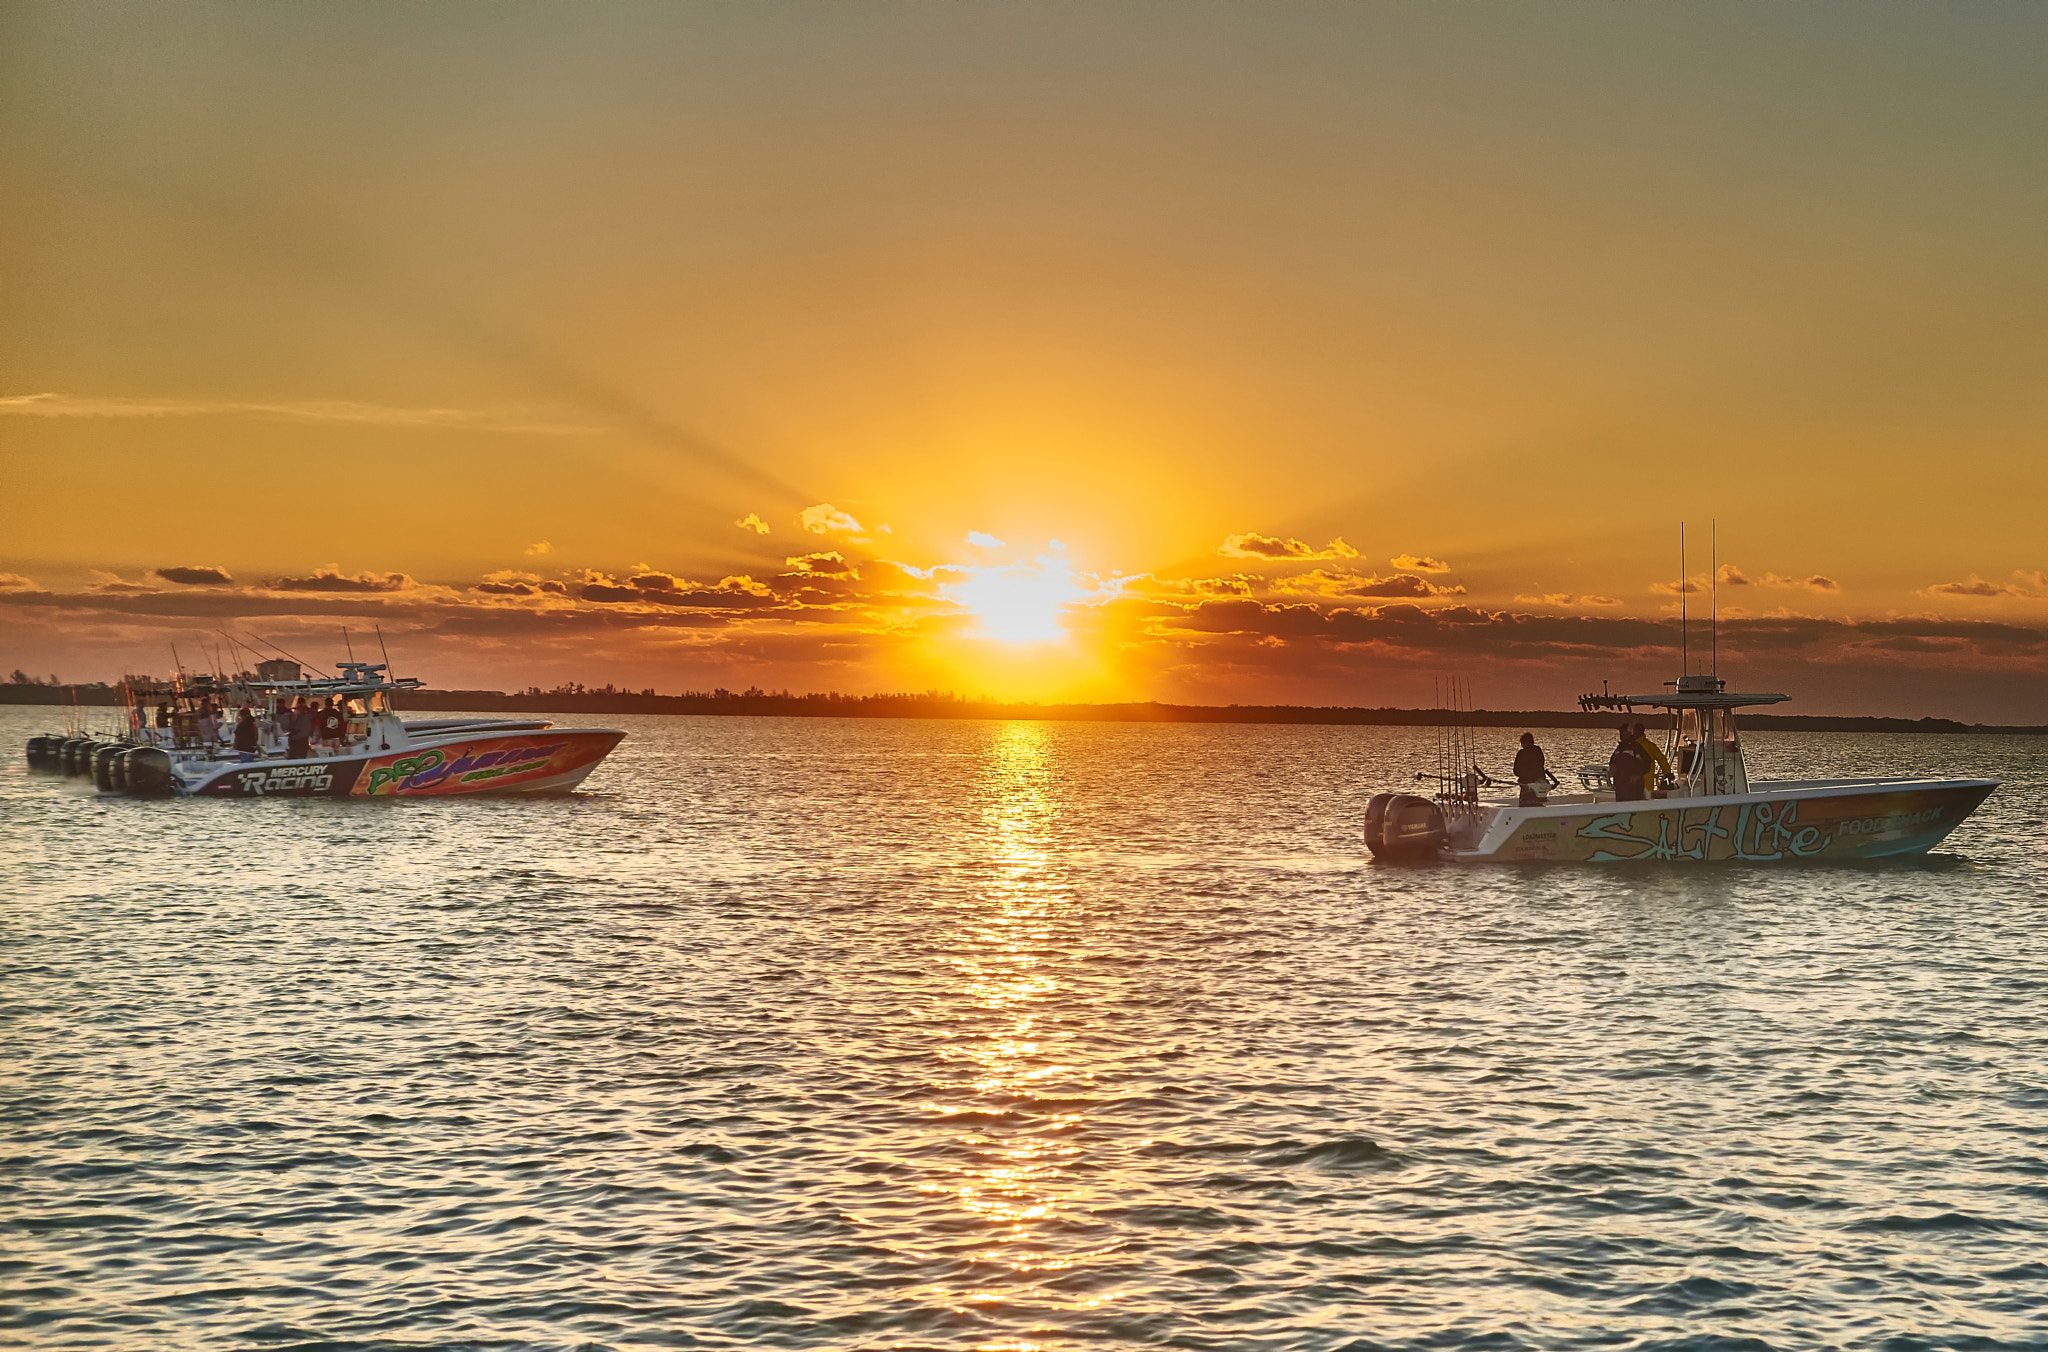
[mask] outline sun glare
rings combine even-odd
[[[1086,595],[1063,558],[1046,553],[1030,564],[972,568],[968,579],[944,585],[945,593],[976,615],[976,636],[1014,644],[1061,642],[1069,637],[1064,621],[1066,608]]]

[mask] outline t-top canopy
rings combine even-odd
[[[1587,694],[1578,698],[1583,711],[1607,710],[1626,711],[1638,706],[1678,709],[1693,708],[1730,708],[1780,703],[1789,700],[1790,696],[1779,693],[1743,693],[1726,691],[1724,682],[1713,676],[1687,674],[1674,683],[1675,693],[1643,694]]]

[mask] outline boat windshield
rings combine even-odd
[[[1677,775],[1697,795],[1747,792],[1747,777],[1733,709],[1724,707],[1690,708],[1677,709],[1666,751]]]

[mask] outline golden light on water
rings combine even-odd
[[[1060,866],[1056,846],[1060,817],[1048,730],[1042,723],[1014,722],[1001,725],[987,754],[976,835],[985,882],[956,916],[948,960],[955,972],[953,1021],[964,1033],[941,1052],[959,1075],[962,1101],[926,1104],[941,1120],[962,1118],[958,1141],[971,1162],[927,1189],[952,1195],[958,1209],[986,1227],[987,1239],[975,1256],[1020,1275],[1058,1272],[1082,1264],[1104,1250],[1065,1246],[1057,1253],[1035,1239],[1034,1228],[1074,1210],[1078,1196],[1070,1168],[1085,1150],[1072,1139],[1086,1115],[1074,1105],[1093,1075],[1062,1057],[1068,1020],[1050,1021],[1054,1007],[1067,1012],[1080,996],[1063,977],[1055,955],[1067,937],[1078,904]],[[963,1307],[1017,1300],[1018,1292],[979,1287],[942,1293],[947,1303]],[[1075,1308],[1096,1306],[1114,1297],[1096,1293],[1070,1301]],[[1029,1341],[1007,1340],[987,1345],[1011,1350],[1034,1346]]]

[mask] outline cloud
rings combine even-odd
[[[1442,586],[1411,574],[1398,574],[1382,577],[1318,570],[1278,580],[1274,585],[1279,591],[1335,598],[1382,599],[1404,598],[1423,599],[1465,594],[1466,588],[1461,585]]]
[[[57,393],[0,396],[0,415],[69,418],[249,417],[291,421],[415,427],[443,427],[550,434],[596,433],[604,428],[572,423],[525,408],[475,409],[394,407],[342,400],[257,402],[73,396]]]
[[[1243,574],[1227,577],[1183,579],[1160,579],[1149,573],[1117,575],[1107,589],[1113,595],[1152,596],[1248,596],[1265,585],[1263,580],[1253,575]]]
[[[990,534],[976,530],[970,530],[964,538],[964,542],[975,546],[987,548],[997,548],[1004,547],[1004,542]]]
[[[560,582],[545,581],[535,574],[511,570],[502,570],[485,575],[471,590],[487,595],[517,597],[566,594],[568,588]]]
[[[1306,561],[1351,558],[1357,557],[1357,552],[1340,538],[1334,539],[1320,551],[1297,539],[1274,537],[1248,532],[1227,536],[1219,550],[1223,557],[1280,561]]]
[[[2020,579],[2020,584],[2007,584],[1988,582],[1972,572],[1966,581],[1938,583],[1922,590],[1919,594],[1934,597],[1960,597],[1977,598],[2008,597],[2038,599],[2044,595],[2043,588],[2048,579],[2041,571],[2014,570],[2013,576]]]
[[[852,515],[841,510],[829,503],[822,503],[807,507],[799,514],[800,527],[806,532],[820,535],[843,534],[859,534],[865,529]]]
[[[1937,583],[1923,589],[1920,594],[1935,597],[1987,598],[2004,596],[2023,597],[2030,595],[2028,591],[2018,585],[1989,582],[1972,573],[1966,581]]]
[[[1752,577],[1733,564],[1722,564],[1713,576],[1720,586],[1729,587],[1756,586],[1785,589],[1804,589],[1824,593],[1838,593],[1843,589],[1837,580],[1818,574],[1812,574],[1804,578],[1766,572],[1759,577]],[[1653,589],[1676,595],[1677,588],[1661,584]],[[1696,580],[1692,592],[1702,590],[1701,584]]]
[[[1655,582],[1651,587],[1652,592],[1670,595],[1689,595],[1701,593],[1706,590],[1704,583],[1691,579],[1687,579],[1677,582]]]
[[[858,569],[835,550],[790,557],[784,561],[797,575],[811,575],[845,577],[857,580],[859,576]]]
[[[764,536],[770,533],[770,527],[757,513],[750,513],[744,517],[737,520],[733,523],[736,528],[750,531]]]
[[[1447,562],[1428,556],[1418,556],[1404,553],[1396,556],[1389,560],[1390,566],[1398,570],[1411,572],[1442,573],[1450,571],[1450,566]]]
[[[1519,595],[1514,598],[1516,604],[1537,605],[1555,608],[1584,607],[1617,607],[1625,604],[1620,599],[1594,594],[1583,594],[1575,596],[1567,591],[1535,595]]]
[[[544,539],[527,545],[523,551],[526,556],[533,557],[540,557],[553,553],[554,547],[550,541]]]
[[[337,568],[330,567],[317,570],[310,576],[276,578],[269,583],[271,590],[301,592],[370,594],[401,591],[418,585],[416,580],[403,573],[378,574],[367,571],[352,575],[341,574]]]
[[[36,585],[31,579],[19,574],[8,572],[0,572],[0,591],[29,590],[36,590]]]
[[[180,566],[154,569],[154,575],[163,580],[183,585],[232,585],[233,578],[224,568],[199,566]]]
[[[661,570],[645,570],[622,580],[588,572],[585,583],[576,591],[579,599],[606,605],[640,604],[679,609],[714,610],[747,610],[780,604],[771,591],[747,576],[728,577],[710,587]]]
[[[102,593],[129,594],[151,592],[155,589],[144,583],[133,583],[126,581],[114,572],[92,568],[88,573],[93,591]]]

